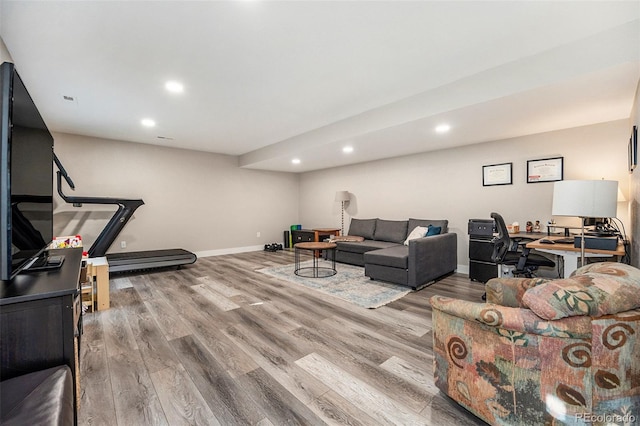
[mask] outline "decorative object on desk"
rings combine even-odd
[[[344,235],[344,219],[345,203],[348,203],[350,199],[350,195],[348,191],[337,191],[335,195],[335,201],[337,202],[341,202],[341,234]]]
[[[512,230],[514,234],[516,234],[520,232],[520,227],[518,222],[513,222],[512,226]]]
[[[539,233],[541,231],[541,227],[540,222],[541,221],[537,220],[536,219],[535,224],[533,229],[535,233]]]
[[[56,249],[69,248],[82,247],[82,240],[81,235],[77,235],[73,236],[69,236],[55,237],[51,243],[48,249]]]
[[[489,165],[483,166],[483,186],[506,185],[512,184],[512,163],[504,163],[500,164]]]
[[[637,165],[638,158],[637,135],[637,126],[634,125],[632,131],[631,137],[630,138],[628,150],[629,171],[631,174]]]
[[[376,280],[372,280],[365,276],[363,268],[346,264],[336,263],[337,274],[321,280],[294,275],[294,264],[264,268],[256,271],[291,283],[310,288],[341,299],[362,307],[370,309],[378,308],[398,299],[414,291],[405,286]],[[311,266],[312,260],[301,262],[301,266]]]
[[[559,181],[563,180],[563,157],[558,157],[554,158],[550,158],[537,160],[527,160],[527,183],[549,182],[554,181]]]
[[[557,216],[571,216],[580,217],[582,225],[581,230],[581,265],[584,266],[584,261],[585,257],[584,252],[585,247],[584,236],[584,218],[607,218],[616,217],[617,213],[617,201],[618,181],[596,180],[569,180],[554,183],[554,187],[552,207],[552,215]]]
[[[529,233],[533,232],[533,223],[531,221],[527,221],[526,224],[526,232]]]

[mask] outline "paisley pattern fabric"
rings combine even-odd
[[[626,264],[609,262],[602,262],[588,265],[575,271],[571,278],[549,281],[528,289],[523,296],[523,304],[527,306],[539,316],[550,320],[573,316],[584,315],[599,316],[626,311],[640,307],[640,270]]]
[[[628,424],[640,424],[640,308],[599,316],[572,316],[555,320],[541,318],[527,308],[504,306],[494,303],[475,303],[435,295],[430,300],[433,310],[434,377],[438,388],[465,408],[492,425],[528,425],[565,424],[569,425]]]
[[[485,286],[487,297],[487,302],[512,307],[528,307],[522,300],[525,293],[529,289],[549,281],[549,279],[541,278],[494,278],[488,281]]]

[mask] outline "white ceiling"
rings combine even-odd
[[[16,1],[0,0],[0,35],[48,126],[53,131],[235,155],[242,167],[299,172],[628,118],[640,76],[640,1],[612,2],[360,1],[152,1],[104,2]],[[162,86],[169,78],[185,83],[185,93],[178,95],[167,93]],[[435,134],[434,127],[445,121],[452,126],[447,135]],[[140,126],[141,118],[152,117],[158,124],[151,129]],[[354,153],[342,154],[343,145],[354,146]],[[300,165],[290,164],[293,157],[301,158]]]

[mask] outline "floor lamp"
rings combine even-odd
[[[350,200],[350,196],[348,191],[337,191],[335,195],[335,201],[337,202],[341,202],[341,235],[344,235],[344,219],[345,203],[349,201]]]
[[[596,180],[565,180],[554,183],[553,201],[552,208],[552,215],[557,216],[569,216],[580,217],[581,221],[581,266],[584,266],[585,259],[584,218],[611,218],[617,216],[618,181]]]

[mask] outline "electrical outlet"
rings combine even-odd
[[[126,245],[126,241],[121,241],[120,244],[121,248],[124,249],[125,249],[127,244]]]
[[[261,233],[259,230],[256,234],[256,237],[259,238],[261,237]]]

